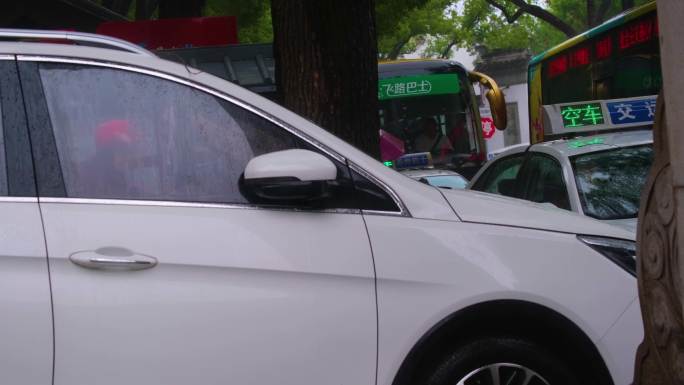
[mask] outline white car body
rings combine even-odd
[[[476,174],[471,180],[467,188],[472,189],[487,172],[493,166],[503,159],[515,155],[527,153],[531,154],[536,153],[546,154],[554,159],[560,164],[562,171],[562,178],[566,187],[571,210],[581,215],[585,215],[580,197],[572,164],[570,159],[575,156],[625,147],[653,144],[652,130],[638,130],[623,132],[600,134],[572,139],[557,140],[530,145],[516,145],[503,152],[499,153],[495,158],[487,162]],[[606,222],[623,228],[633,233],[633,239],[636,239],[636,231],[637,219],[632,217],[627,219],[605,220]],[[601,140],[601,143],[583,145],[578,147],[570,146],[574,142],[583,142],[590,143],[597,138]]]
[[[529,143],[519,143],[521,144],[517,144],[494,150],[490,152],[488,152],[487,156],[487,160],[491,160],[491,159],[495,158],[504,153],[508,153],[509,151],[513,151],[519,149],[524,149],[528,147],[529,147]]]
[[[4,320],[0,333],[0,372],[5,383],[19,385],[222,383],[315,385],[326,384],[405,384],[413,365],[441,329],[468,316],[500,317],[498,304],[534,309],[535,328],[554,327],[554,335],[585,342],[596,365],[604,364],[614,385],[631,383],[635,350],[642,337],[636,279],[611,261],[578,240],[577,233],[631,240],[631,232],[574,214],[501,197],[467,191],[440,191],[397,173],[305,119],[245,89],[208,74],[153,57],[109,49],[53,44],[4,42],[0,44],[0,62],[16,64],[21,71],[38,63],[66,63],[130,71],[181,84],[226,100],[271,121],[334,158],[343,160],[393,197],[401,210],[397,212],[366,210],[280,210],[233,204],[78,198],[45,195],[1,197],[0,210],[5,221],[0,226],[0,311]],[[135,272],[85,268],[76,263],[123,252],[155,260],[155,267]],[[463,324],[463,333],[475,332],[477,325]],[[546,321],[561,318],[565,329]],[[30,124],[33,105],[27,105]]]

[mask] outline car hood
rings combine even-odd
[[[627,219],[609,220],[603,221],[606,223],[617,226],[622,227],[622,228],[635,234],[634,237],[636,237],[637,223],[637,218],[631,218]]]
[[[442,193],[460,219],[466,222],[473,222],[531,228],[561,232],[611,237],[624,239],[635,240],[635,232],[627,230],[623,227],[613,225],[557,208],[549,204],[539,204],[498,195],[468,190],[447,190],[441,189]]]

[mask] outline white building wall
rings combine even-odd
[[[523,143],[529,143],[529,124],[528,97],[527,83],[502,87],[506,102],[509,107],[512,104],[517,104],[517,117],[509,113],[509,122],[506,130],[518,130],[518,140],[513,143],[509,143],[509,145]],[[506,147],[505,140],[505,131],[497,130],[491,138],[485,140],[488,154]],[[484,106],[488,107],[481,110],[481,116],[491,116],[488,104],[485,100]]]

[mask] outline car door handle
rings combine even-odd
[[[92,269],[109,270],[140,270],[152,268],[157,265],[157,259],[147,255],[136,253],[124,248],[116,247],[104,247],[93,250],[87,250],[75,252],[69,256],[69,260],[73,263],[81,267]]]

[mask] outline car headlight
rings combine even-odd
[[[611,260],[631,274],[636,277],[636,242],[620,239],[583,235],[578,235],[577,238],[584,243]]]

